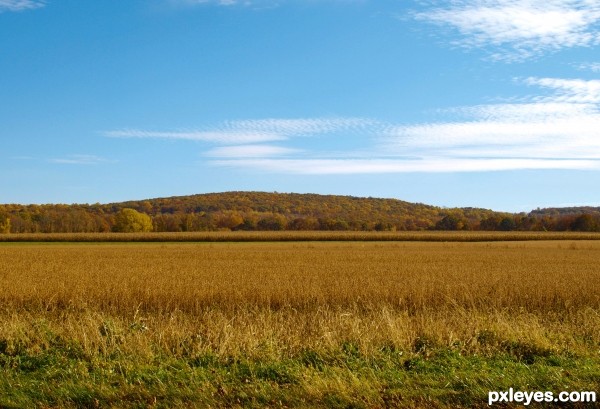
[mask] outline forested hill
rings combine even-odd
[[[552,208],[535,209],[530,214],[541,216],[548,216],[567,215],[576,216],[585,214],[596,215],[600,214],[600,207],[580,206],[582,207],[572,207]]]
[[[124,231],[123,209],[132,209],[151,218],[144,226],[155,231],[261,230],[559,230],[594,231],[600,229],[600,211],[566,212],[537,210],[527,214],[510,214],[475,208],[462,208],[448,209],[393,199],[365,198],[346,196],[307,194],[252,192],[225,192],[143,200],[106,204],[60,205],[0,205],[0,233],[55,232],[95,232]]]
[[[286,227],[297,229],[313,228],[330,230],[335,229],[369,230],[379,228],[390,229],[393,224],[398,227],[403,223],[410,229],[427,227],[439,219],[440,209],[432,206],[411,203],[394,199],[366,198],[346,196],[285,193],[247,192],[226,192],[128,202],[113,205],[117,208],[122,206],[130,207],[156,217],[177,214],[207,214],[222,218],[240,216],[247,222],[245,227],[253,227],[253,218],[264,227],[267,221],[274,222],[274,229],[277,221],[287,220]]]

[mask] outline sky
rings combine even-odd
[[[600,3],[596,0],[145,0],[114,1],[78,0],[0,0],[0,203],[104,203],[223,191],[259,191],[333,194],[392,198],[447,207],[480,207],[501,211],[526,212],[539,207],[600,205]]]

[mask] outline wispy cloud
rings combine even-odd
[[[0,0],[0,12],[7,11],[20,11],[39,8],[44,7],[46,3],[45,1],[35,0]]]
[[[211,144],[204,153],[212,165],[281,173],[310,174],[349,174],[417,172],[473,172],[527,169],[561,169],[600,170],[600,81],[575,79],[530,77],[518,80],[523,86],[536,87],[536,95],[518,99],[521,102],[478,105],[451,109],[454,121],[436,121],[413,124],[396,124],[361,118],[256,119],[224,122],[214,127],[190,132],[155,132],[135,130],[110,131],[107,136],[117,137],[160,138],[196,140]]]
[[[301,150],[270,145],[237,145],[235,146],[229,146],[219,147],[209,150],[205,155],[210,156],[224,158],[263,158],[268,157],[289,155],[298,153]]]
[[[549,90],[549,95],[532,96],[519,103],[481,105],[454,109],[452,114],[461,119],[451,122],[435,122],[406,125],[381,124],[373,121],[364,134],[365,140],[372,145],[369,150],[359,152],[346,149],[345,157],[338,152],[334,155],[324,151],[304,152],[302,156],[280,158],[263,156],[231,157],[223,156],[213,163],[222,166],[255,168],[267,171],[306,174],[354,174],[367,173],[495,171],[525,169],[561,169],[600,170],[600,82],[575,79],[541,78],[532,77],[521,80],[523,84]]]
[[[594,72],[600,72],[600,62],[595,62],[591,63],[587,62],[589,63],[583,63],[577,64],[574,66],[581,70],[586,70]]]
[[[329,159],[260,159],[226,160],[214,161],[216,165],[222,166],[251,168],[278,173],[287,173],[315,175],[352,174],[413,173],[417,172],[422,173],[501,171],[521,169],[561,169],[600,170],[600,161],[592,160],[551,160],[529,159],[471,159],[449,158],[424,158],[416,160],[399,160],[380,158],[373,159]]]
[[[561,79],[551,78],[540,78],[530,77],[525,82],[530,85],[534,85],[550,89],[554,91],[553,95],[549,97],[541,97],[537,100],[543,100],[557,102],[590,104],[591,103],[600,103],[600,80]]]
[[[58,164],[79,165],[95,165],[109,162],[109,160],[98,156],[92,155],[82,155],[76,154],[78,155],[69,155],[63,158],[55,158],[48,160],[52,163]]]
[[[590,160],[597,161],[600,157],[600,82],[566,79],[540,78],[527,78],[524,83],[552,89],[555,93],[546,96],[532,97],[530,103],[483,105],[461,109],[463,114],[468,117],[466,121],[404,125],[391,128],[386,146],[389,151],[410,152],[454,158],[493,158],[538,160],[551,161],[545,162],[577,168],[587,168]],[[577,167],[573,161],[579,161]]]
[[[258,119],[223,122],[215,126],[197,130],[167,131],[153,131],[137,129],[126,129],[103,132],[106,137],[129,138],[151,138],[191,140],[228,145],[234,145],[271,142],[287,140],[292,137],[319,135],[343,131],[348,132],[358,132],[372,125],[373,121],[360,118],[310,118],[308,119]]]
[[[109,131],[104,133],[105,136],[117,138],[168,139],[173,139],[209,142],[223,144],[258,143],[276,141],[285,139],[285,137],[279,134],[266,132],[257,132],[248,130],[241,132],[233,130],[223,130],[207,131],[195,130],[173,131],[152,131],[137,129],[123,129],[121,130]]]
[[[281,6],[286,3],[291,3],[298,0],[166,0],[169,4],[179,7],[208,6],[226,6],[230,7],[235,6],[250,7],[253,9],[269,9]],[[346,3],[352,3],[364,1],[365,0],[327,0],[331,2]],[[302,0],[308,3],[318,3],[314,0],[308,0],[310,1]]]
[[[598,32],[598,24],[600,20],[600,3],[596,0],[451,0],[442,2],[439,6],[423,12],[415,13],[415,18],[455,30],[463,37],[454,43],[467,48],[482,47],[491,47],[491,56],[496,59],[511,60],[521,60],[564,48],[592,46],[600,43],[600,36]]]
[[[178,6],[190,6],[207,5],[230,6],[238,5],[249,6],[253,5],[262,1],[250,0],[169,0],[171,4]],[[268,2],[270,3],[275,3],[275,0]],[[267,0],[262,0],[263,4]]]

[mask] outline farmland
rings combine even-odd
[[[600,243],[595,236],[537,237],[538,241],[520,241],[509,235],[500,241],[451,241],[441,234],[438,241],[328,241],[97,243],[0,243],[0,407],[266,407],[484,407],[489,390],[600,390]]]

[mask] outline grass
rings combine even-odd
[[[405,407],[422,408],[487,407],[487,391],[513,388],[527,391],[600,390],[600,287],[600,241],[562,241],[519,242],[359,242],[72,244],[50,245],[38,244],[0,245],[0,408],[35,407]]]

